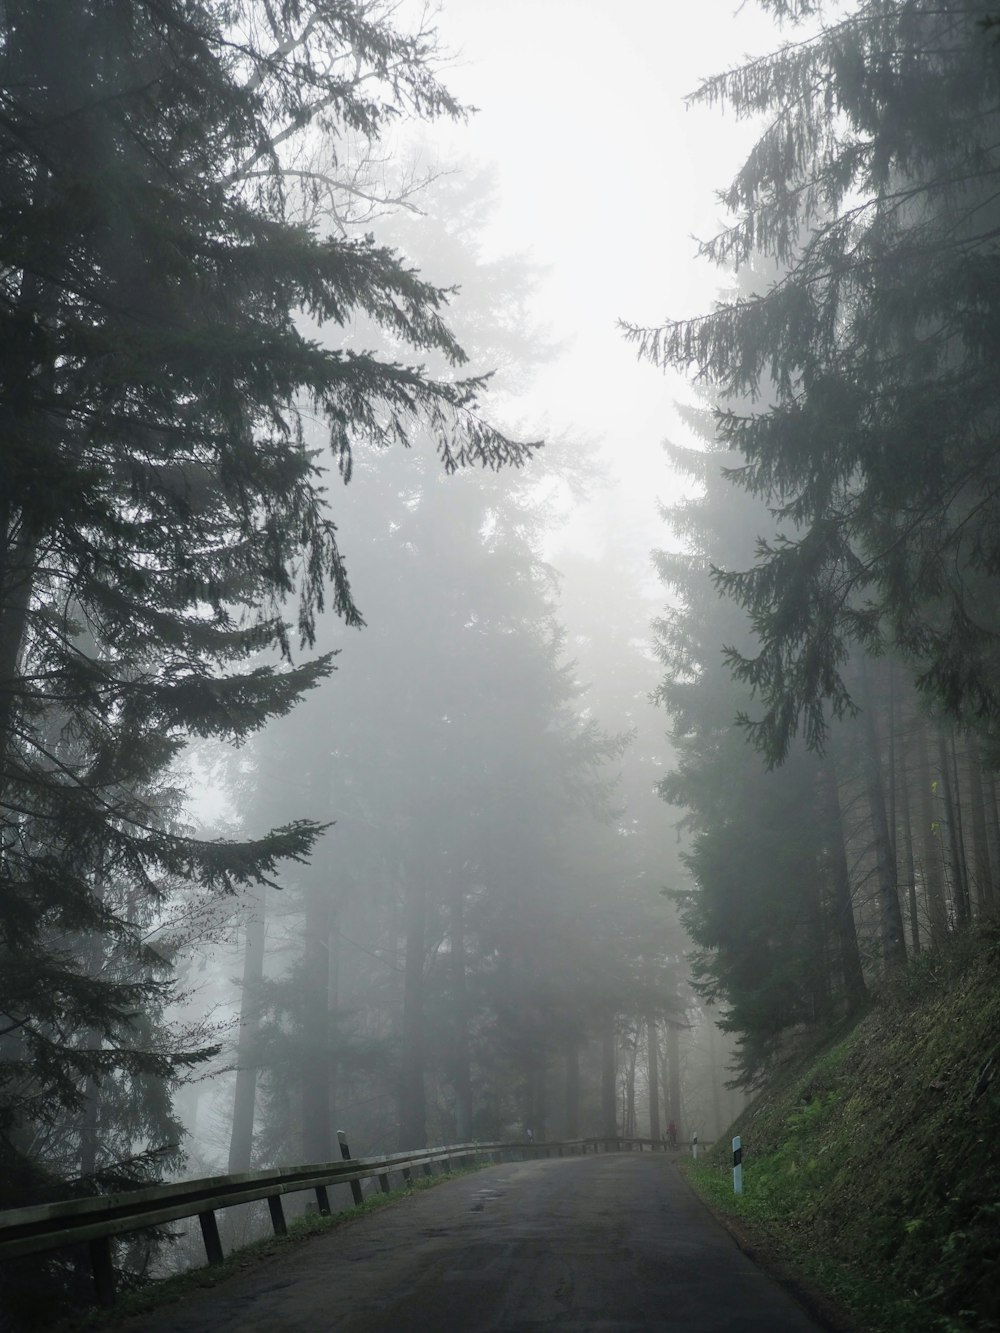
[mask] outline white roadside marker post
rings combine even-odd
[[[743,1190],[742,1169],[742,1145],[740,1136],[736,1136],[732,1140],[733,1168],[733,1188],[735,1194],[742,1194]]]
[[[696,1161],[698,1157],[698,1136],[695,1132],[692,1137],[692,1156]]]

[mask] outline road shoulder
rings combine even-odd
[[[739,1219],[721,1209],[697,1188],[682,1162],[678,1162],[677,1173],[686,1189],[703,1209],[728,1232],[743,1254],[784,1289],[809,1315],[829,1333],[870,1333],[870,1325],[861,1321],[841,1303],[806,1277],[777,1239],[762,1228],[748,1226],[744,1219]]]

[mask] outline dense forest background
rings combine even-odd
[[[532,263],[486,246],[494,192],[487,170],[433,157],[432,124],[470,114],[448,91],[433,14],[374,0],[9,2],[0,18],[3,485],[0,491],[0,1189],[3,1207],[128,1187],[170,1175],[333,1158],[340,1127],[358,1152],[505,1136],[721,1134],[750,1091],[864,1005],[888,976],[996,912],[1000,865],[997,633],[1000,532],[996,135],[999,58],[989,6],[871,0],[836,7],[760,0],[775,26],[775,52],[705,81],[694,99],[761,127],[747,161],[719,198],[728,222],[701,250],[719,269],[720,300],[701,318],[621,329],[643,358],[692,380],[664,461],[686,486],[663,510],[663,547],[651,557],[614,504],[600,505],[605,476],[595,445],[569,424],[524,422],[524,388],[555,347],[531,314]],[[121,1269],[140,1282],[163,1238],[122,1246]],[[560,544],[559,533],[588,504],[587,541]],[[81,1280],[71,1260],[53,1261],[67,1290]]]

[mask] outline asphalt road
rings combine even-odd
[[[546,1160],[497,1166],[451,1181],[272,1258],[213,1289],[203,1290],[141,1323],[143,1333],[215,1333],[222,1330],[304,1331],[349,1330],[353,1333],[535,1333],[539,1330],[696,1333],[817,1333],[819,1326],[772,1280],[752,1264],[689,1189],[668,1157],[657,1154],[622,1154]]]

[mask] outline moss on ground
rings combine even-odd
[[[728,1141],[690,1172],[694,1183],[710,1200],[776,1249],[811,1282],[834,1295],[877,1333],[984,1333],[1000,1329],[1000,1082],[1000,932],[996,928],[960,938],[946,954],[921,957],[879,995],[869,1011],[853,1029],[759,1097],[732,1128],[743,1140],[744,1194],[733,1196]]]

